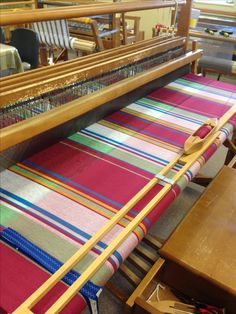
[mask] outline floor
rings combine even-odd
[[[204,188],[193,183],[190,183],[185,189],[178,199],[170,206],[166,212],[156,224],[150,229],[150,233],[163,240],[167,239],[170,234],[184,217],[191,208],[194,203],[199,197],[204,190]],[[124,304],[111,294],[111,293],[106,287],[102,293],[99,299],[99,306],[100,314],[120,314],[124,313]],[[227,150],[222,146],[214,155],[210,160],[202,169],[201,173],[207,176],[215,176],[222,167],[224,162],[224,158]],[[128,281],[118,272],[111,278],[111,282],[121,289],[127,294],[131,294],[134,289]],[[232,79],[232,77],[222,77],[221,80],[236,85],[236,79]],[[86,309],[83,314],[87,314],[90,312]],[[214,78],[214,74],[208,77]]]

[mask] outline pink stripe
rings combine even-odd
[[[94,150],[89,147],[82,145],[71,140],[67,138],[68,139],[63,140],[63,143],[72,146],[76,149],[77,147],[80,151],[81,150],[86,153],[94,155],[95,157],[102,158],[108,161],[109,162],[116,164],[118,166],[123,167],[130,171],[134,172],[140,175],[148,178],[152,178],[153,175],[150,173],[140,168],[136,167],[133,165],[113,157],[106,154],[104,154],[94,149]]]
[[[1,306],[6,312],[11,313],[22,303],[42,284],[51,276],[35,264],[30,261],[11,248],[1,243],[1,285],[0,287],[1,291]],[[37,314],[45,313],[46,311],[58,298],[67,288],[65,284],[60,282],[33,308],[33,312]],[[82,297],[77,294],[69,303],[61,313],[66,314],[81,313],[85,308],[85,303]]]
[[[159,138],[163,141],[167,140],[168,141],[175,142],[177,147],[182,147],[182,146],[185,141],[187,137],[187,134],[183,132],[178,132],[178,133],[173,129],[163,126],[161,126],[157,123],[146,121],[140,119],[136,119],[131,116],[127,116],[120,113],[121,112],[117,112],[108,117],[108,122],[110,118],[111,119],[115,121],[115,123],[120,123],[125,124],[125,127],[133,129],[131,128],[133,128],[139,132],[150,137],[153,137],[154,142],[156,137],[158,140]]]
[[[183,80],[184,79],[201,84],[206,86],[207,85],[211,86],[212,87],[235,93],[236,91],[236,85],[231,84],[214,80],[209,78],[199,76],[192,74],[187,74],[183,76]]]
[[[60,143],[59,143],[29,158],[28,160],[60,175],[92,191],[120,204],[124,204],[146,184],[148,180],[133,173],[129,172],[114,165],[108,164],[105,161],[97,159],[82,152],[73,149]],[[111,205],[111,203],[88,191],[86,191],[86,194],[98,199],[111,206]],[[79,191],[85,192],[83,189],[71,183],[66,182],[67,185],[72,187]],[[63,180],[57,178],[57,180],[63,182]],[[46,173],[50,178],[51,174]],[[119,208],[115,205],[112,206]]]

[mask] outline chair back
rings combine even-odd
[[[19,28],[12,31],[11,41],[11,45],[17,48],[18,51],[21,58],[22,62],[26,62],[30,64],[31,65],[31,69],[36,68],[38,67],[39,61],[39,41],[38,36],[33,30],[21,28]]]
[[[5,34],[3,28],[0,27],[0,43],[5,43]]]
[[[64,49],[72,49],[73,47],[72,42],[74,40],[70,37],[69,30],[67,20],[50,20],[52,21],[47,21],[37,22],[33,23],[32,26],[35,32],[38,34],[40,43],[49,46],[55,46]]]

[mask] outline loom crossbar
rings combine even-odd
[[[81,17],[90,16],[94,15],[94,11],[98,15],[136,11],[161,8],[172,7],[176,6],[176,1],[172,0],[168,1],[160,0],[147,0],[149,1],[124,2],[104,4],[96,4],[75,6],[65,7],[60,8],[42,9],[38,9],[27,11],[27,10],[19,12],[10,12],[1,14],[0,26],[34,22],[38,21],[55,20],[59,19]],[[178,4],[185,4],[186,2],[181,0]]]
[[[97,271],[106,261],[107,259],[143,220],[160,201],[172,188],[172,184],[166,183],[162,189],[143,209],[116,238],[109,245],[98,257],[65,292],[50,308],[45,314],[53,314],[57,313],[64,308],[64,307],[83,286]],[[55,273],[37,290],[17,309],[12,313],[15,314],[24,313],[31,308],[79,261],[83,257],[90,251],[90,243],[94,242],[97,243],[115,224],[113,226],[113,221],[117,221],[116,216],[120,219],[123,218],[128,211],[128,208],[132,208],[159,180],[155,177],[133,198],[122,208],[122,214],[117,213],[110,222],[89,240],[89,244],[87,248],[82,248],[76,253]],[[188,156],[188,158],[184,160],[184,153],[182,152],[163,169],[160,173],[162,175],[167,174],[173,167],[178,162],[184,163],[183,167],[174,175],[173,180],[175,184],[203,154],[209,146],[215,142],[220,134],[219,130],[223,127],[236,112],[236,105],[234,105],[220,118],[217,130],[210,136],[198,151]]]

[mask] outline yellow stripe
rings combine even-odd
[[[147,115],[143,113],[138,113],[137,115],[137,112],[131,109],[125,108],[122,111],[128,112],[137,117],[144,117],[145,120],[152,122],[159,122],[157,123],[163,126],[170,127],[170,128],[178,131],[182,131],[190,135],[191,135],[193,131],[188,128],[185,128],[177,124],[164,121],[160,119],[156,118],[152,118]],[[162,110],[166,112],[167,115],[169,113],[169,111],[162,108]],[[199,122],[203,122],[201,121],[199,120]]]
[[[114,130],[121,129],[123,130],[125,134],[130,135],[131,132],[132,134],[132,136],[139,139],[144,140],[143,138],[145,138],[145,141],[154,145],[157,147],[162,147],[169,150],[174,152],[178,152],[180,149],[181,148],[174,145],[168,143],[168,146],[166,142],[160,140],[154,139],[151,137],[129,129],[123,126],[119,126],[117,129],[117,124],[114,123],[109,121],[102,120],[98,122],[100,125],[104,125],[105,126],[109,125],[109,128],[114,129]],[[157,142],[161,144],[164,144],[162,145],[158,145]],[[129,132],[125,132],[125,130],[127,131]]]
[[[200,93],[196,95],[189,91],[186,91],[186,90],[171,86],[168,86],[168,89],[170,89],[181,92],[183,94],[191,95],[191,96],[200,98],[205,99],[216,102],[216,98],[208,96],[205,95],[201,97],[201,93],[199,92]],[[217,100],[218,103],[222,103],[222,104],[230,106],[228,103],[231,98],[232,97],[228,97],[228,98],[222,95],[222,97],[225,97],[226,99],[225,101],[218,99]],[[210,93],[206,91],[208,90],[203,90],[204,92],[208,93]]]
[[[98,204],[116,214],[119,211],[109,206],[79,191],[75,190],[75,189],[64,184],[39,172],[19,163],[17,163],[18,166],[31,172],[57,184],[57,185],[62,186],[66,189],[71,191],[84,197]],[[95,208],[91,205],[84,202],[80,200],[78,201],[76,198],[65,193],[44,182],[40,181],[40,179],[33,178],[26,174],[11,168],[10,170],[21,175],[30,179],[35,182],[39,183],[39,184],[47,187],[52,190],[57,192],[62,195],[79,203],[91,209],[95,212],[109,219],[109,218],[113,217]],[[133,218],[126,215],[125,214],[124,218],[129,221],[132,221]],[[128,222],[120,222],[119,224],[124,227],[127,226]],[[146,230],[145,226],[141,223],[139,226],[144,230]]]

